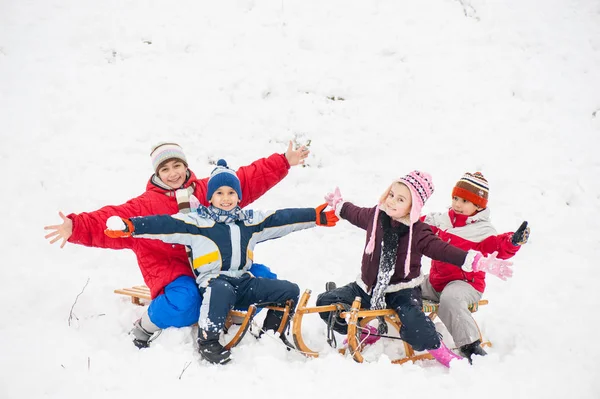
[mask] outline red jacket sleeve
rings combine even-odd
[[[283,179],[288,173],[290,167],[289,163],[283,154],[274,154],[266,158],[262,158],[254,162],[247,166],[241,167],[236,172],[240,182],[242,193],[242,200],[240,204],[242,208],[250,204],[259,198]]]
[[[73,223],[73,232],[68,241],[72,243],[92,247],[116,249],[132,248],[134,244],[134,238],[128,238],[115,239],[107,237],[104,233],[107,219],[111,216],[119,216],[124,218],[128,218],[142,215],[139,197],[137,197],[124,204],[116,206],[106,206],[95,211],[91,212],[75,214],[69,214],[67,217],[71,219]]]
[[[476,245],[474,249],[480,252],[486,256],[496,251],[498,252],[498,258],[503,259],[507,259],[513,257],[517,253],[521,246],[514,246],[511,241],[513,233],[505,233],[495,236],[491,236],[482,241]]]

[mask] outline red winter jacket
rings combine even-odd
[[[451,209],[446,213],[433,213],[421,218],[431,226],[432,231],[444,241],[464,250],[472,249],[480,252],[485,256],[497,250],[499,259],[507,259],[515,255],[521,246],[513,246],[511,242],[513,232],[498,235],[490,220],[490,212],[488,208],[471,216],[457,214]],[[450,281],[463,280],[470,284],[478,291],[484,293],[486,272],[466,272],[456,266],[436,260],[432,260],[429,278],[431,285],[437,292],[441,292]]]
[[[145,284],[150,288],[152,299],[163,292],[163,288],[182,275],[193,276],[184,246],[167,244],[157,240],[149,240],[130,238],[113,239],[105,236],[106,220],[111,216],[119,216],[125,218],[163,214],[174,214],[178,212],[178,205],[173,190],[166,190],[155,185],[150,178],[147,184],[146,191],[141,195],[117,206],[106,206],[93,212],[67,215],[73,222],[73,232],[68,242],[93,247],[116,249],[132,249],[136,255]],[[243,207],[253,202],[284,178],[287,174],[290,166],[284,155],[274,154],[266,158],[259,159],[248,166],[239,168],[236,173],[240,181],[243,199],[239,205]],[[196,183],[194,194],[203,205],[208,206],[206,195],[208,178],[198,180],[192,171],[184,187]],[[171,195],[167,195],[168,191],[172,191]]]

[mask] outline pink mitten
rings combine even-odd
[[[329,193],[324,197],[327,203],[332,209],[336,209],[336,205],[341,202],[343,202],[343,199],[340,192],[339,187],[336,187],[333,193]]]
[[[473,272],[482,271],[492,274],[505,281],[512,276],[513,271],[510,267],[514,264],[509,261],[496,258],[498,253],[497,251],[491,254],[487,257],[485,257],[480,253],[476,255],[472,265]]]

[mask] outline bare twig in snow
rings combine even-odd
[[[468,0],[456,0],[461,4],[465,16],[468,17],[475,18],[473,19],[479,20],[476,9],[472,6]]]
[[[185,371],[189,366],[191,363],[192,362],[188,362],[183,369],[179,377],[180,381],[182,377],[182,376]]]
[[[75,300],[71,308],[68,320],[68,323],[69,327],[71,324],[71,320],[74,318],[78,320],[77,316],[73,313],[73,311],[75,304],[76,304],[79,297],[83,292],[87,286],[90,280],[89,278],[88,278],[83,288],[79,294],[77,295]]]

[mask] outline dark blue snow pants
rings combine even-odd
[[[386,294],[386,301],[388,308],[395,309],[402,323],[400,335],[403,340],[408,343],[417,351],[439,348],[440,339],[433,322],[422,312],[421,287],[414,287]],[[321,293],[317,298],[316,305],[322,306],[340,303],[351,305],[357,295],[361,298],[361,309],[370,309],[371,297],[362,290],[356,283],[352,283],[328,292]],[[347,334],[347,326],[344,320],[338,319],[332,328],[342,334]],[[319,313],[320,317],[327,323],[329,317],[329,313]]]
[[[246,273],[238,278],[221,275],[211,280],[206,288],[201,288],[200,292],[203,297],[200,309],[199,328],[211,332],[219,332],[223,330],[228,312],[234,308],[247,309],[251,304],[262,305],[284,306],[287,300],[293,300],[295,305],[298,301],[299,293],[299,286],[286,280],[276,280],[253,277]]]

